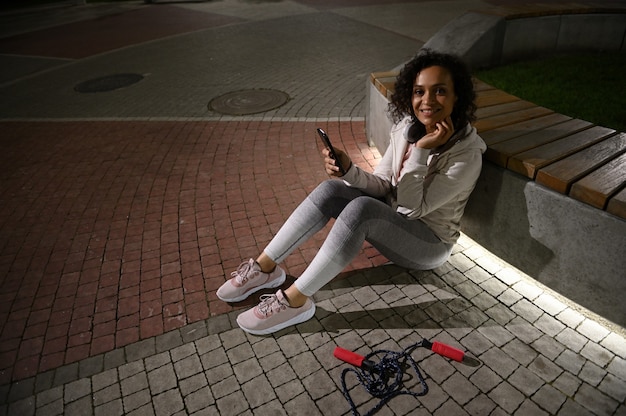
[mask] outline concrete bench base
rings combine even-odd
[[[462,231],[493,253],[557,292],[609,320],[626,327],[626,309],[623,305],[626,288],[626,221],[571,198],[548,189],[520,175],[485,160],[482,173],[466,209],[462,224]]]
[[[505,15],[474,12],[468,13],[449,23],[426,43],[425,47],[457,54],[464,57],[468,64],[474,68],[484,68],[523,59],[534,58],[542,55],[546,56],[558,53],[586,51],[626,51],[626,9],[613,10],[608,8],[595,10],[591,13],[575,8],[549,13],[546,9],[543,13],[521,13],[517,15]]]

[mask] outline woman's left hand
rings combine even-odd
[[[442,121],[437,122],[433,131],[428,133],[416,142],[415,146],[420,148],[429,149],[433,149],[446,144],[455,132],[454,125],[450,116],[449,116]]]

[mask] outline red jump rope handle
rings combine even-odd
[[[436,341],[432,343],[432,351],[438,354],[459,362],[462,362],[465,354],[464,352],[448,345]]]
[[[361,367],[365,358],[365,357],[356,353],[342,348],[337,346],[334,351],[334,356],[339,359],[345,362],[353,365],[357,367]]]

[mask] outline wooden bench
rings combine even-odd
[[[476,80],[477,102],[478,110],[475,126],[488,147],[484,157],[495,164],[524,176],[550,189],[620,217],[626,220],[626,134],[585,121],[562,115],[519,98]],[[388,98],[392,95],[397,72],[389,71],[372,73],[370,79],[380,93]]]
[[[620,217],[626,219],[626,208],[618,196],[626,184],[626,134],[582,120],[574,119],[531,104],[512,110],[511,104],[524,102],[520,100],[511,102],[509,97],[504,97],[500,102],[491,100],[490,106],[482,102],[481,97],[486,91],[490,96],[494,89],[482,83],[478,90],[479,104],[477,129],[488,145],[485,157],[498,165],[527,177],[551,189]]]

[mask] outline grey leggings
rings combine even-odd
[[[448,259],[453,245],[442,242],[421,220],[409,220],[396,212],[387,204],[378,199],[368,196],[361,191],[347,186],[342,180],[328,180],[320,184],[294,211],[263,252],[279,264],[302,243],[324,227],[332,217],[337,219],[322,246],[312,261],[295,283],[298,290],[309,298],[342,271],[359,252],[364,241],[368,241],[383,255],[397,265],[411,269],[427,270],[440,266]]]

